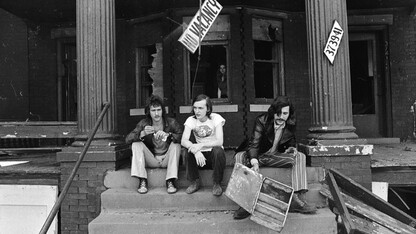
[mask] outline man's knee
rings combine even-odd
[[[221,147],[213,147],[212,150],[212,155],[216,158],[225,158],[225,152],[223,148]]]
[[[235,163],[239,163],[245,165],[246,159],[246,151],[242,151],[238,152],[234,155]]]
[[[171,143],[170,147],[176,152],[179,152],[181,149],[181,145],[176,143]]]
[[[225,152],[223,148],[219,146],[214,146],[216,147],[212,147],[212,151],[215,153],[217,153],[222,154],[220,153],[224,154]]]
[[[131,147],[132,151],[134,151],[143,150],[145,146],[143,142],[133,142]]]

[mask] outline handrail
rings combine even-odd
[[[52,222],[60,207],[62,202],[66,195],[73,180],[88,149],[98,129],[98,128],[102,121],[105,114],[110,106],[110,103],[104,103],[104,107],[100,114],[94,127],[92,133],[91,131],[89,135],[86,143],[68,179],[62,191],[59,196],[57,201],[54,205],[45,222],[40,232],[40,234],[46,234]]]

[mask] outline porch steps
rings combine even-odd
[[[148,194],[138,194],[136,190],[138,185],[138,179],[130,177],[130,168],[107,172],[103,183],[108,189],[101,196],[101,214],[89,224],[89,233],[93,234],[104,233],[222,233],[277,233],[269,229],[255,223],[249,219],[239,220],[234,220],[232,216],[238,205],[224,195],[218,197],[211,195],[212,183],[211,176],[212,170],[200,170],[201,182],[203,187],[195,193],[190,195],[185,193],[188,182],[186,178],[185,171],[182,166],[179,171],[179,178],[177,182],[178,192],[170,195],[166,193],[165,182],[166,169],[148,169],[149,189]],[[280,233],[336,233],[336,226],[334,214],[326,206],[326,201],[319,193],[321,186],[320,181],[324,176],[323,168],[307,167],[309,190],[306,197],[308,202],[315,203],[319,208],[317,214],[307,215],[289,213],[284,230]],[[291,169],[282,168],[261,168],[261,174],[290,185]],[[233,168],[227,166],[222,185],[224,192]]]
[[[97,233],[118,234],[156,233],[207,234],[219,233],[223,234],[230,233],[254,233],[252,234],[265,233],[276,234],[277,232],[257,224],[248,218],[243,220],[234,220],[232,216],[234,211],[213,211],[189,212],[179,211],[150,213],[132,212],[103,212],[94,220],[89,225],[89,233],[93,234]],[[292,213],[289,214],[284,228],[281,234],[321,234],[336,233],[336,227],[334,215],[328,208],[318,210],[317,214],[311,215],[304,215]]]

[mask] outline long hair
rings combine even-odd
[[[207,110],[206,116],[209,118],[210,118],[210,114],[212,113],[212,109],[213,105],[211,100],[208,96],[204,94],[201,94],[197,96],[193,99],[192,103],[192,107],[193,106],[194,103],[199,101],[206,100]],[[193,108],[192,108],[192,112],[195,118],[196,118],[195,116],[195,112],[194,112]]]
[[[286,122],[286,124],[290,125],[295,126],[296,124],[295,110],[293,105],[289,98],[285,96],[280,96],[276,98],[270,106],[268,110],[268,121],[273,120],[274,120],[274,114],[280,115],[283,107],[289,106],[289,116]]]
[[[162,117],[165,122],[166,118],[166,112],[163,100],[160,96],[156,95],[152,95],[147,99],[146,103],[145,112],[146,118],[148,118],[151,122],[152,120],[150,114],[150,107],[155,107],[160,106],[162,110]]]

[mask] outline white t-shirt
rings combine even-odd
[[[215,113],[211,113],[210,116],[212,118],[208,118],[205,122],[201,122],[193,116],[188,117],[184,124],[185,126],[189,127],[192,131],[195,137],[197,143],[203,143],[210,142],[216,140],[216,135],[215,130],[218,125],[224,126],[225,123],[225,119],[220,115]],[[204,147],[200,150],[203,151],[211,151],[212,147],[206,148],[208,147]]]

